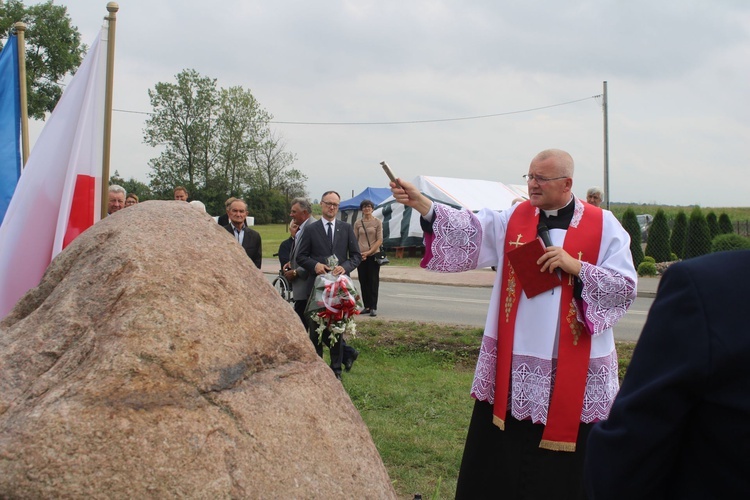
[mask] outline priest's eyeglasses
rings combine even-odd
[[[532,174],[526,174],[522,176],[528,184],[533,181],[537,181],[537,183],[541,185],[554,180],[558,180],[567,178],[567,176],[563,176],[551,178],[547,178],[545,177]]]

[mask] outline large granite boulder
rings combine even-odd
[[[52,262],[40,285],[26,295],[0,324],[0,497],[155,498],[174,497],[215,498],[395,498],[395,492],[365,424],[327,365],[316,354],[290,305],[282,300],[228,232],[186,203],[152,201],[119,211],[86,231]]]

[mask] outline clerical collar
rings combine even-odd
[[[549,229],[567,229],[572,219],[575,209],[575,204],[574,197],[572,197],[569,203],[565,206],[556,210],[541,210],[540,216],[540,220],[545,222]]]
[[[546,217],[555,217],[566,214],[569,211],[573,211],[574,205],[573,201],[575,197],[571,196],[571,198],[567,204],[563,207],[559,209],[551,210],[542,210]]]

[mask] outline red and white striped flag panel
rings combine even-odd
[[[0,318],[6,316],[21,297],[30,289],[38,285],[51,260],[76,237],[100,219],[105,95],[107,28],[103,27],[44,127],[34,146],[10,204],[0,231]]]

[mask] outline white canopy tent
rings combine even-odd
[[[483,208],[501,211],[511,207],[513,200],[522,196],[519,192],[500,182],[483,180],[425,176],[419,176],[412,181],[429,199],[457,208],[464,208],[476,212]],[[385,248],[423,246],[423,233],[419,220],[420,214],[410,208],[395,202],[392,196],[385,200],[376,208],[374,215],[383,221],[384,244]]]
[[[507,186],[518,194],[518,196],[524,198],[524,199],[528,199],[528,188],[527,184],[508,184]]]

